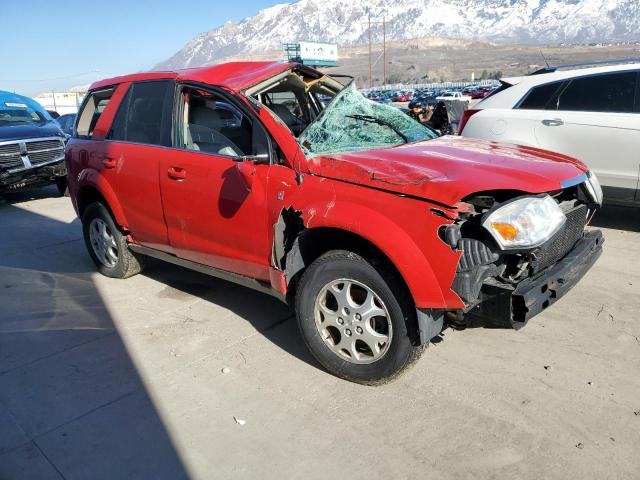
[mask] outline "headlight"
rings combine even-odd
[[[502,249],[532,248],[540,245],[552,237],[564,224],[566,217],[554,199],[547,195],[543,197],[525,197],[513,201],[488,214],[482,224],[492,235]]]
[[[585,184],[587,190],[591,196],[593,200],[601,206],[603,202],[603,193],[602,188],[596,175],[591,169],[588,173],[588,178]]]

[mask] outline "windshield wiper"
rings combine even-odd
[[[367,115],[355,114],[350,115],[346,115],[347,118],[351,118],[367,122],[374,123],[379,125],[388,127],[403,139],[404,143],[409,143],[408,137],[391,124],[383,120],[372,116]]]

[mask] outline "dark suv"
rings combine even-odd
[[[65,135],[47,112],[36,102],[29,98],[0,90],[0,194],[27,187],[41,186],[55,183],[62,194],[66,189],[66,170],[64,164]]]

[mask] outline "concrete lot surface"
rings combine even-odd
[[[466,479],[639,479],[640,469],[640,213],[629,209],[606,209],[594,221],[606,232],[605,253],[577,288],[519,332],[486,329],[446,330],[440,342],[430,347],[416,366],[398,380],[382,387],[365,387],[342,381],[321,370],[302,345],[292,316],[285,306],[268,296],[155,261],[144,274],[123,281],[99,277],[84,248],[80,225],[67,198],[55,198],[53,188],[36,192],[10,196],[0,207],[0,479],[228,479],[233,478]]]

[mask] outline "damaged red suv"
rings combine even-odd
[[[550,306],[578,282],[602,252],[602,233],[584,229],[602,199],[598,180],[579,160],[534,148],[438,135],[395,108],[367,100],[350,84],[297,64],[271,63],[231,63],[184,71],[144,73],[103,80],[92,85],[78,116],[75,136],[67,143],[66,158],[72,202],[82,222],[87,249],[101,274],[122,279],[142,271],[145,257],[154,257],[271,294],[295,307],[301,336],[317,360],[332,373],[355,382],[377,384],[398,375],[420,356],[427,343],[439,334],[446,316],[460,323],[476,317],[488,325],[519,329],[533,316]]]

